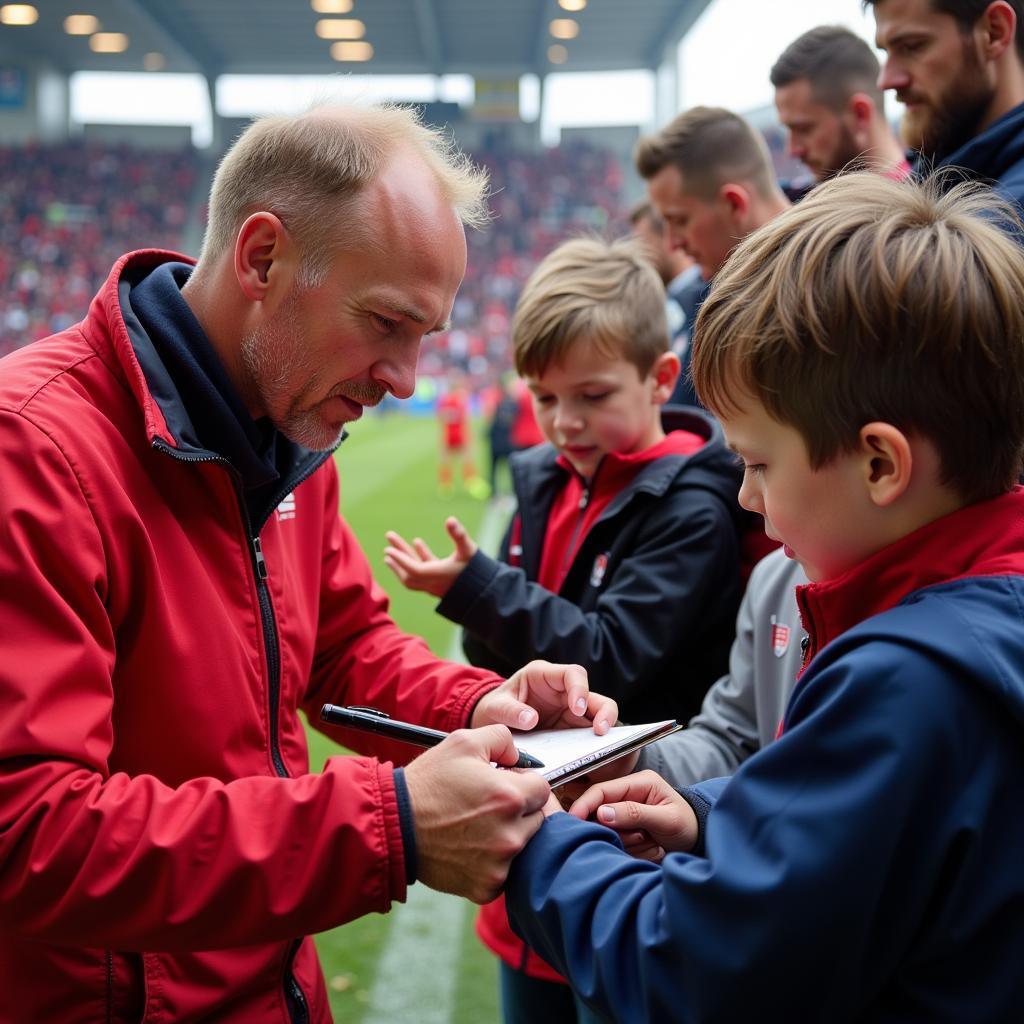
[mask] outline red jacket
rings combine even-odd
[[[357,541],[338,513],[338,483],[333,459],[325,459],[271,515],[259,535],[267,572],[264,591],[229,465],[189,454],[169,429],[136,357],[118,299],[118,279],[177,256],[148,250],[121,258],[82,323],[0,362],[0,991],[0,1021],[288,1021],[287,991],[296,981],[312,1021],[330,1020],[321,970],[308,935],[389,906],[406,895],[405,867],[391,766],[369,758],[333,757],[319,774],[310,774],[300,708],[316,723],[321,702],[370,704],[444,730],[465,725],[475,701],[498,680],[490,673],[442,662],[394,624]],[[372,750],[408,758],[411,749],[396,744]],[[369,737],[348,734],[344,741],[369,747]],[[264,631],[267,595],[274,629]]]

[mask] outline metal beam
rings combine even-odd
[[[126,4],[145,22],[194,62],[198,70],[208,78],[216,78],[227,64],[223,54],[200,35],[193,25],[189,25],[174,5],[160,0],[123,0]]]
[[[414,5],[421,43],[425,57],[435,75],[441,75],[445,73],[445,59],[443,43],[437,11],[433,0],[414,0]]]
[[[550,70],[547,53],[548,46],[550,42],[548,27],[552,9],[552,0],[537,0],[535,30],[533,36],[535,42],[532,60],[534,73],[543,78]],[[529,55],[526,61],[530,61]]]
[[[656,34],[647,55],[647,67],[655,71],[671,53],[710,4],[711,0],[685,0],[671,15]]]

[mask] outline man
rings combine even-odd
[[[614,722],[615,703],[588,693],[582,671],[535,663],[508,680],[441,661],[395,626],[355,538],[338,515],[338,481],[331,453],[350,422],[385,396],[410,397],[421,338],[445,325],[467,260],[463,225],[481,218],[483,178],[405,110],[320,108],[297,118],[265,118],[244,133],[218,169],[211,194],[209,227],[198,267],[170,253],[146,250],[120,258],[83,323],[5,358],[0,375],[0,590],[4,598],[0,667],[0,1020],[99,1020],[327,1021],[331,1017],[311,934],[402,900],[412,880],[484,902],[498,893],[511,859],[539,824],[547,787],[536,775],[494,770],[516,758],[505,724]],[[370,758],[331,758],[320,774],[310,774],[299,707],[314,724],[324,701],[365,704],[445,730],[487,726],[452,736],[403,770]],[[347,744],[406,762],[413,750],[346,732]]]
[[[878,86],[879,64],[869,45],[848,29],[836,26],[818,26],[803,34],[787,47],[769,72],[779,119],[787,132],[789,153],[807,165],[819,183],[846,170],[869,169],[895,177],[904,177],[910,169],[901,147],[885,119],[883,91]]]
[[[696,107],[679,115],[655,135],[640,139],[635,152],[636,169],[647,184],[651,204],[665,222],[669,247],[684,251],[699,268],[703,283],[688,298],[684,311],[688,327],[681,358],[683,368],[672,402],[699,404],[689,378],[689,334],[711,279],[740,240],[791,205],[777,184],[767,147],[759,134],[737,115],[723,108]]]
[[[877,46],[887,54],[878,84],[884,89],[893,89],[906,108],[902,128],[905,143],[920,153],[919,170],[925,173],[933,167],[965,168],[972,177],[990,182],[1019,205],[1024,205],[1024,30],[1021,25],[1024,3],[1018,0],[865,0],[874,10]]]
[[[684,251],[669,244],[665,223],[647,199],[635,204],[629,214],[631,233],[642,240],[650,254],[650,258],[666,289],[666,313],[672,349],[680,359],[681,365],[685,365],[692,324],[690,317],[694,316],[698,302],[704,291],[704,281],[699,268]],[[681,373],[669,404],[688,401],[689,385]]]

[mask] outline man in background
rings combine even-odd
[[[664,222],[648,200],[644,199],[635,204],[629,214],[631,233],[643,241],[650,255],[650,259],[666,288],[666,314],[672,350],[679,357],[681,365],[685,365],[697,305],[704,292],[704,281],[699,268],[683,250],[670,246]],[[688,401],[689,385],[681,373],[669,404]]]
[[[878,83],[884,89],[892,89],[906,108],[901,128],[904,142],[920,154],[916,171],[926,174],[931,168],[952,167],[965,169],[974,178],[994,183],[1005,196],[1024,206],[1024,36],[1021,25],[1024,2],[1015,0],[863,0],[874,9],[877,46],[887,54]]]
[[[849,30],[838,26],[818,26],[801,35],[785,49],[769,72],[779,119],[787,131],[789,152],[808,167],[819,182],[847,170],[869,169],[898,178],[910,173],[909,164],[884,115],[884,94],[878,83],[880,66],[869,44]]]
[[[768,150],[760,134],[739,116],[723,108],[695,107],[679,115],[656,134],[640,139],[635,152],[636,169],[647,184],[650,203],[664,221],[669,248],[683,251],[698,266],[702,279],[686,310],[687,324],[692,325],[713,277],[737,243],[791,205],[777,183]],[[689,379],[689,333],[681,355],[682,370],[672,403],[699,404]]]

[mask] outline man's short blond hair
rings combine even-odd
[[[635,164],[641,177],[648,181],[667,166],[675,166],[682,176],[686,192],[704,200],[712,200],[724,184],[736,183],[751,187],[764,198],[770,197],[777,187],[770,155],[763,137],[740,116],[724,108],[699,106],[685,111],[655,134],[639,140],[634,153]]]
[[[306,285],[322,280],[338,247],[367,240],[370,233],[357,215],[356,200],[363,189],[376,178],[391,155],[401,147],[417,153],[432,172],[443,197],[452,204],[465,225],[479,227],[487,223],[487,173],[470,162],[440,130],[423,125],[414,109],[387,104],[372,106],[316,106],[298,116],[270,116],[257,119],[242,133],[222,160],[213,181],[209,203],[209,218],[199,268],[214,262],[233,246],[241,225],[250,214],[263,210],[277,214],[303,253],[301,277]]]
[[[942,481],[968,503],[1001,494],[1017,483],[1024,451],[1024,256],[1011,236],[1024,230],[1012,208],[983,186],[964,182],[944,192],[945,181],[895,182],[864,171],[823,183],[799,204],[750,235],[728,258],[698,316],[693,342],[692,375],[702,403],[719,414],[737,410],[746,393],[756,398],[777,421],[796,427],[806,443],[811,464],[817,469],[858,445],[861,426],[878,419],[934,443],[941,460]]]
[[[640,377],[646,377],[658,356],[669,349],[664,286],[649,261],[642,242],[632,237],[609,243],[595,238],[580,238],[562,243],[538,265],[524,286],[512,321],[512,339],[516,368],[522,376],[540,377],[551,364],[561,364],[572,346],[583,341],[608,358],[623,358],[637,366]]]

